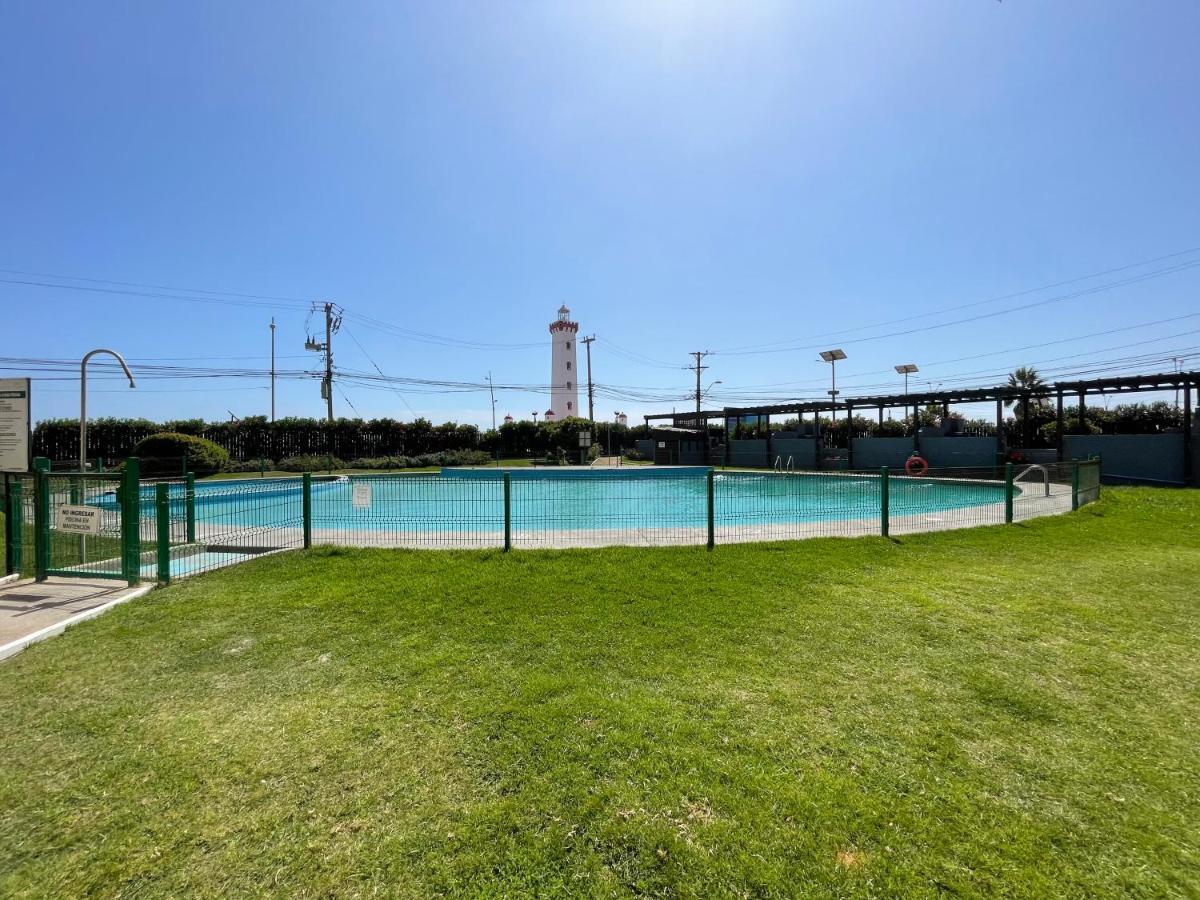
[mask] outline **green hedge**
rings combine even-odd
[[[181,474],[186,460],[186,470],[202,477],[223,471],[229,462],[229,454],[217,444],[199,437],[178,433],[164,432],[145,437],[135,445],[131,455],[139,457],[142,475],[154,475]]]

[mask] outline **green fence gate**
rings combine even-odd
[[[124,580],[131,584],[139,581],[141,566],[139,467],[137,459],[128,459],[120,473],[51,472],[48,460],[37,459],[33,476],[10,482],[6,504],[5,529],[11,547],[9,565],[17,571],[31,572],[40,581],[49,576],[67,576]]]

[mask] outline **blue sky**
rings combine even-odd
[[[1192,353],[1183,365],[1200,369],[1200,333],[1200,257],[1200,117],[1196,113],[1200,5],[1092,2],[637,3],[402,3],[5,4],[0,10],[0,269],[0,278],[150,293],[182,293],[61,278],[67,276],[176,287],[220,304],[0,282],[3,357],[75,359],[94,346],[119,348],[133,363],[265,369],[270,315],[275,315],[281,368],[316,367],[303,349],[306,300],[331,298],[350,313],[334,347],[338,368],[437,381],[543,386],[549,378],[549,322],[562,302],[596,336],[597,418],[687,407],[689,350],[710,350],[711,405],[814,396],[827,387],[820,345],[845,347],[838,384],[847,396],[901,385],[893,364],[918,362],[920,384],[986,385],[1016,365],[1039,362],[1048,372],[1169,370],[1169,354]],[[143,369],[137,392],[97,379],[91,414],[222,418],[268,411],[265,379],[154,379]],[[338,412],[448,420],[489,422],[487,390],[373,389],[347,376],[335,398]],[[75,381],[37,381],[35,419],[77,412]],[[279,383],[278,414],[322,415],[317,382]],[[547,406],[547,395],[501,388],[497,412],[522,416]],[[1170,255],[1182,254],[1047,290],[1032,289]],[[258,303],[196,289],[295,299]],[[452,340],[412,339],[366,319]],[[953,307],[1026,291],[1024,296],[953,311]]]

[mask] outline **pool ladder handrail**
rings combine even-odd
[[[1014,483],[1020,480],[1031,471],[1036,470],[1041,471],[1044,488],[1045,496],[1050,496],[1050,484],[1048,471],[1042,464],[1031,464],[1025,468],[1013,478]]]
[[[777,455],[773,468],[776,473],[783,474],[793,474],[795,471],[793,456],[789,455],[785,465],[781,455]]]

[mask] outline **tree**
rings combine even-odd
[[[1044,390],[1047,386],[1034,367],[1021,366],[1008,375],[1008,386],[1033,394]],[[1025,399],[1014,400],[1010,398],[1004,401],[1005,408],[1012,406],[1015,418],[1023,419],[1026,413],[1025,404]],[[1029,412],[1034,413],[1040,411],[1045,405],[1045,397],[1037,396],[1029,396],[1030,405]]]

